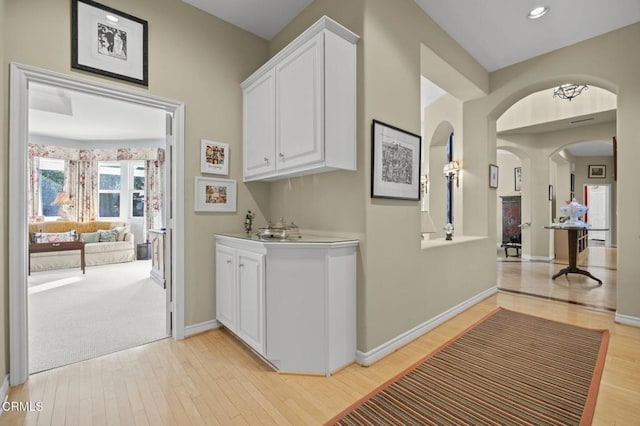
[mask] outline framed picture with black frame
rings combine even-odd
[[[72,0],[71,4],[72,26],[72,68],[78,69],[142,85],[148,86],[148,23],[144,20],[112,8],[90,0]]]
[[[371,197],[407,200],[420,200],[421,137],[417,135],[377,120],[373,120],[371,130],[372,140]]]
[[[490,164],[489,167],[489,187],[492,188],[498,188],[499,169],[497,165]]]
[[[600,179],[602,179],[606,178],[606,166],[604,165],[589,165],[588,168],[588,178],[591,179],[595,178]]]

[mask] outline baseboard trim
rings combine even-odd
[[[419,337],[434,328],[497,292],[497,287],[492,287],[438,315],[431,319],[403,333],[375,348],[367,352],[356,351],[356,362],[364,366],[369,366],[379,360]]]
[[[214,329],[219,328],[222,324],[216,320],[212,320],[201,323],[188,326],[185,327],[185,331],[184,336],[187,337],[204,332]]]
[[[532,261],[550,262],[554,260],[554,257],[540,256],[523,255],[522,258],[523,260]]]
[[[9,375],[7,374],[4,379],[1,386],[0,387],[0,401],[3,403],[7,400],[8,396],[9,384]],[[0,407],[0,415],[4,412],[3,408],[4,404],[1,404]]]
[[[614,321],[621,324],[629,325],[633,326],[640,327],[640,318],[616,313],[614,317]]]

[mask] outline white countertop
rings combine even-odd
[[[278,245],[291,244],[295,245],[304,244],[336,244],[341,243],[352,244],[356,244],[360,243],[357,239],[335,236],[304,234],[299,238],[283,240],[275,239],[260,239],[253,232],[250,236],[245,233],[222,233],[220,234],[215,234],[216,238],[224,237],[237,239],[249,242],[261,243],[271,245]]]

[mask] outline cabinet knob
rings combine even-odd
[[[241,264],[240,262],[239,267],[244,267],[245,266],[242,262]]]
[[[279,153],[280,158],[283,159],[285,158],[285,154],[281,153]]]
[[[268,157],[264,157],[264,162],[268,163],[269,161]]]
[[[227,260],[226,261],[227,264],[231,264],[232,262],[233,261],[229,259]]]

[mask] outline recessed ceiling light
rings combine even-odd
[[[530,11],[527,16],[528,19],[537,19],[545,15],[550,9],[550,7],[546,6],[537,6]]]
[[[106,15],[106,17],[109,21],[114,22],[114,23],[119,21],[120,20],[116,17],[112,15]]]

